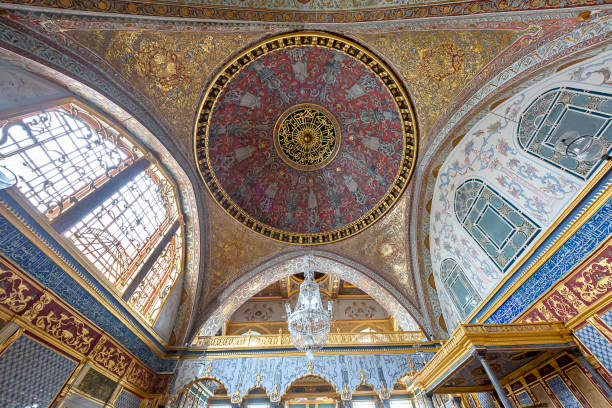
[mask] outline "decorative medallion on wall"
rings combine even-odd
[[[213,197],[229,215],[250,229],[272,239],[292,244],[320,244],[334,242],[358,233],[382,217],[400,198],[412,174],[417,148],[417,128],[408,96],[395,76],[383,62],[361,46],[343,38],[323,33],[294,33],[270,38],[245,51],[228,63],[214,79],[206,92],[195,128],[195,152],[200,173]]]

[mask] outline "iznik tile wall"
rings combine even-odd
[[[77,363],[40,344],[22,334],[0,357],[0,408],[48,407],[72,372],[76,368]]]
[[[125,390],[122,390],[115,403],[114,408],[139,408],[141,402],[141,398]]]
[[[603,335],[590,324],[589,324],[577,331],[576,330],[576,335],[580,340],[597,359],[611,374],[612,372],[612,346]]]
[[[48,257],[4,217],[0,217],[0,251],[12,261],[43,285],[49,288],[69,304],[85,316],[91,317],[92,321],[118,341],[151,368],[159,372],[172,372],[177,361],[163,359],[158,356],[119,319],[101,304],[85,289],[73,279],[59,266]],[[37,224],[5,193],[0,191],[0,199],[13,209],[20,212],[20,216],[24,218],[29,225]],[[54,242],[52,238],[43,230],[37,231],[46,242]],[[73,260],[72,264],[85,278],[89,274]],[[68,253],[61,247],[57,247],[58,252],[66,259],[72,259]],[[129,314],[124,315],[129,318]]]
[[[563,381],[559,376],[555,376],[547,380],[547,383],[555,394],[559,400],[562,404],[564,408],[582,408],[582,405],[578,402],[576,398]]]

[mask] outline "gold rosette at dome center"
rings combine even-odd
[[[275,126],[273,135],[275,148],[281,159],[291,167],[301,170],[310,171],[323,168],[333,160],[339,149],[341,140],[340,133],[340,127],[334,116],[324,108],[313,104],[299,104],[285,111],[279,118]]]

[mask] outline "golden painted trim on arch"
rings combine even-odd
[[[400,199],[414,171],[418,149],[418,126],[411,100],[401,82],[386,63],[365,47],[353,41],[337,35],[321,32],[305,31],[279,35],[267,38],[250,47],[228,62],[223,68],[211,81],[200,104],[193,132],[195,164],[202,179],[213,199],[227,214],[247,228],[265,237],[290,245],[321,245],[339,241],[355,235],[366,229],[384,216]],[[218,97],[232,79],[253,61],[276,50],[301,46],[310,46],[326,48],[340,52],[364,64],[383,84],[393,99],[403,125],[403,138],[402,164],[398,170],[391,186],[382,199],[366,214],[356,221],[337,229],[320,233],[307,234],[281,230],[259,221],[240,208],[223,189],[212,170],[212,166],[208,155],[209,125]]]
[[[560,236],[530,268],[500,296],[476,322],[483,323],[528,279],[596,212],[612,195],[612,183],[606,187],[606,188]],[[518,262],[508,271],[495,287],[485,298],[476,309],[473,310],[464,321],[469,323],[500,290],[503,286],[531,256],[577,206],[580,202],[605,175],[607,171],[612,168],[612,161],[605,161],[602,167],[596,174],[583,188],[567,207],[561,213],[550,226],[537,240]]]

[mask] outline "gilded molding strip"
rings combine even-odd
[[[545,323],[534,323],[528,324],[520,323],[493,325],[476,324],[472,325],[461,325],[456,328],[449,339],[413,380],[416,388],[428,390],[433,386],[460,362],[469,357],[475,347],[482,348],[497,346],[539,345],[543,346],[557,344],[570,344],[575,341],[570,329],[558,322]]]
[[[271,37],[246,50],[229,62],[212,80],[206,92],[198,112],[198,119],[194,126],[194,154],[199,172],[211,195],[227,214],[251,230],[263,236],[286,244],[297,245],[314,245],[327,244],[345,239],[366,229],[388,212],[401,197],[412,175],[415,165],[418,148],[418,128],[411,102],[401,83],[385,63],[365,48],[349,40],[332,34],[312,32],[298,32]],[[245,67],[259,58],[276,50],[301,46],[323,47],[343,53],[365,65],[384,85],[395,103],[402,122],[404,139],[401,165],[390,188],[382,199],[367,213],[356,221],[335,230],[309,234],[286,231],[275,228],[259,221],[241,209],[224,190],[213,171],[211,160],[208,154],[209,142],[209,127],[217,100],[229,82]]]
[[[289,333],[281,333],[279,334],[248,335],[212,336],[199,336],[193,344],[193,347],[200,348],[204,348],[209,351],[216,350],[227,350],[268,348],[294,348]],[[407,346],[408,344],[421,343],[424,336],[420,331],[410,331],[406,332],[374,333],[330,333],[327,340],[326,347],[334,347],[341,346],[345,347],[358,346],[381,346],[402,345]]]
[[[534,1],[509,2],[505,0],[489,0],[449,1],[431,4],[422,3],[409,6],[381,7],[376,8],[321,11],[322,10],[258,9],[242,7],[199,5],[167,1],[157,1],[155,6],[148,1],[120,0],[102,0],[94,2],[86,2],[67,0],[5,0],[4,3],[15,5],[24,5],[30,8],[44,8],[129,15],[130,16],[153,16],[167,18],[243,21],[258,21],[270,23],[310,23],[314,24],[331,23],[351,23],[371,21],[387,21],[407,19],[445,18],[456,16],[467,16],[479,14],[555,10],[588,6],[607,5],[607,0],[559,0],[554,2]]]

